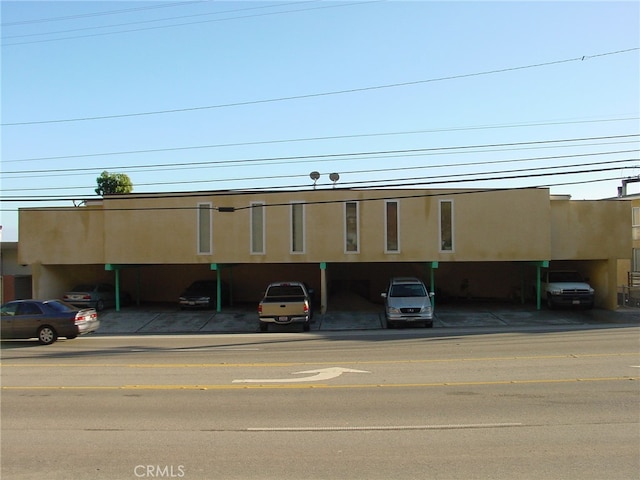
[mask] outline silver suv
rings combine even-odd
[[[407,324],[421,323],[424,327],[429,328],[433,327],[433,311],[431,299],[433,295],[428,292],[423,282],[417,278],[411,277],[396,277],[391,279],[386,292],[382,293],[381,296],[385,301],[385,313],[387,328],[392,328],[402,323]]]

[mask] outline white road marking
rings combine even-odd
[[[247,428],[247,431],[258,432],[291,432],[314,431],[379,431],[402,430],[430,430],[453,429],[469,429],[492,428],[502,428],[523,426],[523,423],[489,423],[487,424],[452,424],[436,425],[382,426],[346,426],[324,427],[262,427]]]
[[[237,379],[232,381],[232,383],[287,383],[306,382],[330,380],[338,377],[344,373],[371,373],[366,371],[337,367],[330,367],[321,369],[296,372],[292,373],[295,375],[300,374],[316,374],[309,377],[297,378],[275,379]]]

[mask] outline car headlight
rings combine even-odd
[[[400,309],[393,307],[388,307],[388,312],[391,313],[401,313],[400,310]]]
[[[431,307],[429,306],[425,306],[421,309],[421,313],[427,313],[431,312]]]

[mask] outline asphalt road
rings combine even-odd
[[[224,479],[596,479],[632,479],[640,472],[640,380],[639,327],[616,326],[608,328],[537,329],[517,332],[477,329],[467,332],[457,329],[277,334],[91,337],[59,342],[47,347],[24,341],[2,342],[2,479],[125,479],[148,478]]]

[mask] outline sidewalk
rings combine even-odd
[[[258,332],[258,321],[256,312],[246,308],[227,309],[220,312],[210,311],[182,311],[175,309],[149,309],[130,307],[118,312],[114,310],[107,310],[98,314],[102,325],[96,335],[104,335],[214,333],[249,333]],[[434,328],[522,326],[545,326],[615,324],[640,325],[640,308],[621,308],[615,311],[597,309],[589,310],[536,310],[531,307],[504,305],[444,305],[435,307]],[[314,315],[311,331],[377,330],[385,328],[384,313],[381,307],[378,312],[373,310],[352,312],[342,311]],[[269,331],[274,332],[301,331],[301,326],[271,325]]]

